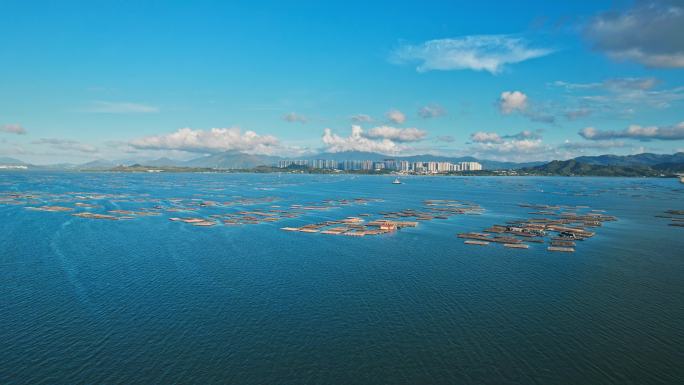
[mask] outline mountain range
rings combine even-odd
[[[139,164],[154,167],[182,167],[228,169],[248,169],[260,166],[270,166],[285,158],[274,156],[248,154],[235,151],[229,151],[203,156],[189,160],[176,160],[168,158],[161,158],[149,160],[122,160],[114,161],[101,159],[81,164],[65,164],[42,166],[32,165],[13,158],[0,157],[0,165],[25,165],[32,169],[94,170],[104,170],[123,165]],[[350,151],[351,152],[324,153],[298,158],[307,160],[322,159],[338,161],[349,160],[363,160],[380,161],[386,159],[414,162],[419,161],[443,161],[455,163],[475,161],[481,163],[486,170],[520,169],[532,169],[552,165],[548,170],[550,172],[558,167],[558,162],[567,162],[569,161],[537,162],[525,162],[521,163],[496,161],[471,157],[451,157],[426,154],[420,155],[394,157],[378,153]],[[673,154],[660,154],[646,153],[623,156],[613,155],[585,156],[574,158],[571,168],[579,165],[629,167],[649,167],[655,170],[677,170],[684,165],[684,151]]]
[[[647,176],[654,177],[684,173],[684,161],[682,157],[683,153],[679,153],[672,156],[660,157],[652,157],[656,154],[638,154],[647,156],[640,157],[636,156],[626,159],[619,157],[609,156],[609,160],[606,156],[596,157],[601,159],[583,159],[577,158],[564,161],[555,160],[545,164],[533,167],[529,167],[517,170],[522,174],[570,176],[602,176],[643,177]],[[661,161],[655,164],[654,161]]]
[[[612,166],[657,166],[655,165],[670,163],[675,164],[684,163],[684,152],[679,152],[671,155],[666,154],[641,153],[641,154],[622,156],[612,155],[586,156],[574,158],[577,162],[595,165]]]

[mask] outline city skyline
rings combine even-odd
[[[365,160],[345,160],[339,161],[328,159],[319,159],[305,160],[280,160],[277,164],[277,168],[288,168],[294,166],[316,169],[322,169],[348,171],[356,170],[373,171],[389,170],[392,171],[422,173],[442,173],[468,171],[480,171],[484,169],[482,164],[478,162],[456,162],[428,160],[414,161],[387,159],[381,161]]]
[[[36,164],[81,163],[96,159],[190,159],[227,150],[294,159],[327,152],[365,151],[397,156],[424,154],[520,162],[560,159],[599,154],[670,153],[684,151],[683,80],[684,58],[684,7],[679,1],[606,1],[560,4],[531,1],[521,4],[423,3],[357,2],[280,4],[264,2],[267,14],[245,2],[147,3],[126,2],[111,4],[6,1],[0,4],[0,33],[9,37],[0,48],[3,67],[0,75],[0,155]]]

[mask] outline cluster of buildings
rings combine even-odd
[[[389,170],[410,173],[421,173],[430,174],[454,172],[469,171],[478,171],[483,169],[482,165],[477,162],[462,162],[454,163],[450,162],[426,161],[411,162],[403,160],[386,159],[382,161],[360,160],[349,160],[339,161],[331,160],[318,159],[314,160],[282,160],[278,162],[278,168],[287,168],[293,166],[298,166],[304,168],[336,170],[353,171],[359,170],[372,171]]]

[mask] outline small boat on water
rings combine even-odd
[[[398,179],[400,178],[395,178],[393,182],[391,183],[394,184],[402,184],[402,182]]]
[[[683,183],[684,185],[684,176],[680,177],[680,183]]]

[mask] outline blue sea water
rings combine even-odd
[[[450,177],[411,177],[394,186],[390,176],[238,174],[15,173],[0,173],[0,199],[11,193],[34,194],[22,205],[0,200],[0,384],[609,384],[672,384],[684,381],[684,228],[668,226],[669,219],[654,217],[669,209],[684,210],[684,186],[674,179]],[[234,199],[276,197],[278,201],[247,206],[203,208],[205,214],[278,205],[311,204],[328,199],[381,198],[363,205],[348,205],[277,222],[254,225],[199,227],[167,220],[178,212],[118,221],[77,218],[66,212],[29,211],[24,206],[51,205],[73,206],[73,202],[54,202],[76,194],[109,194],[90,201],[108,210],[148,208],[175,198],[222,201]],[[541,244],[522,250],[464,245],[457,232],[480,231],[491,224],[529,217],[531,209],[518,206],[522,202],[559,205],[587,205],[619,218],[596,230],[597,236],[578,243],[576,253],[551,253]],[[486,210],[482,215],[460,215],[427,222],[389,235],[356,237],[286,232],[279,228],[367,213],[422,207],[424,199],[457,199],[476,203]]]

